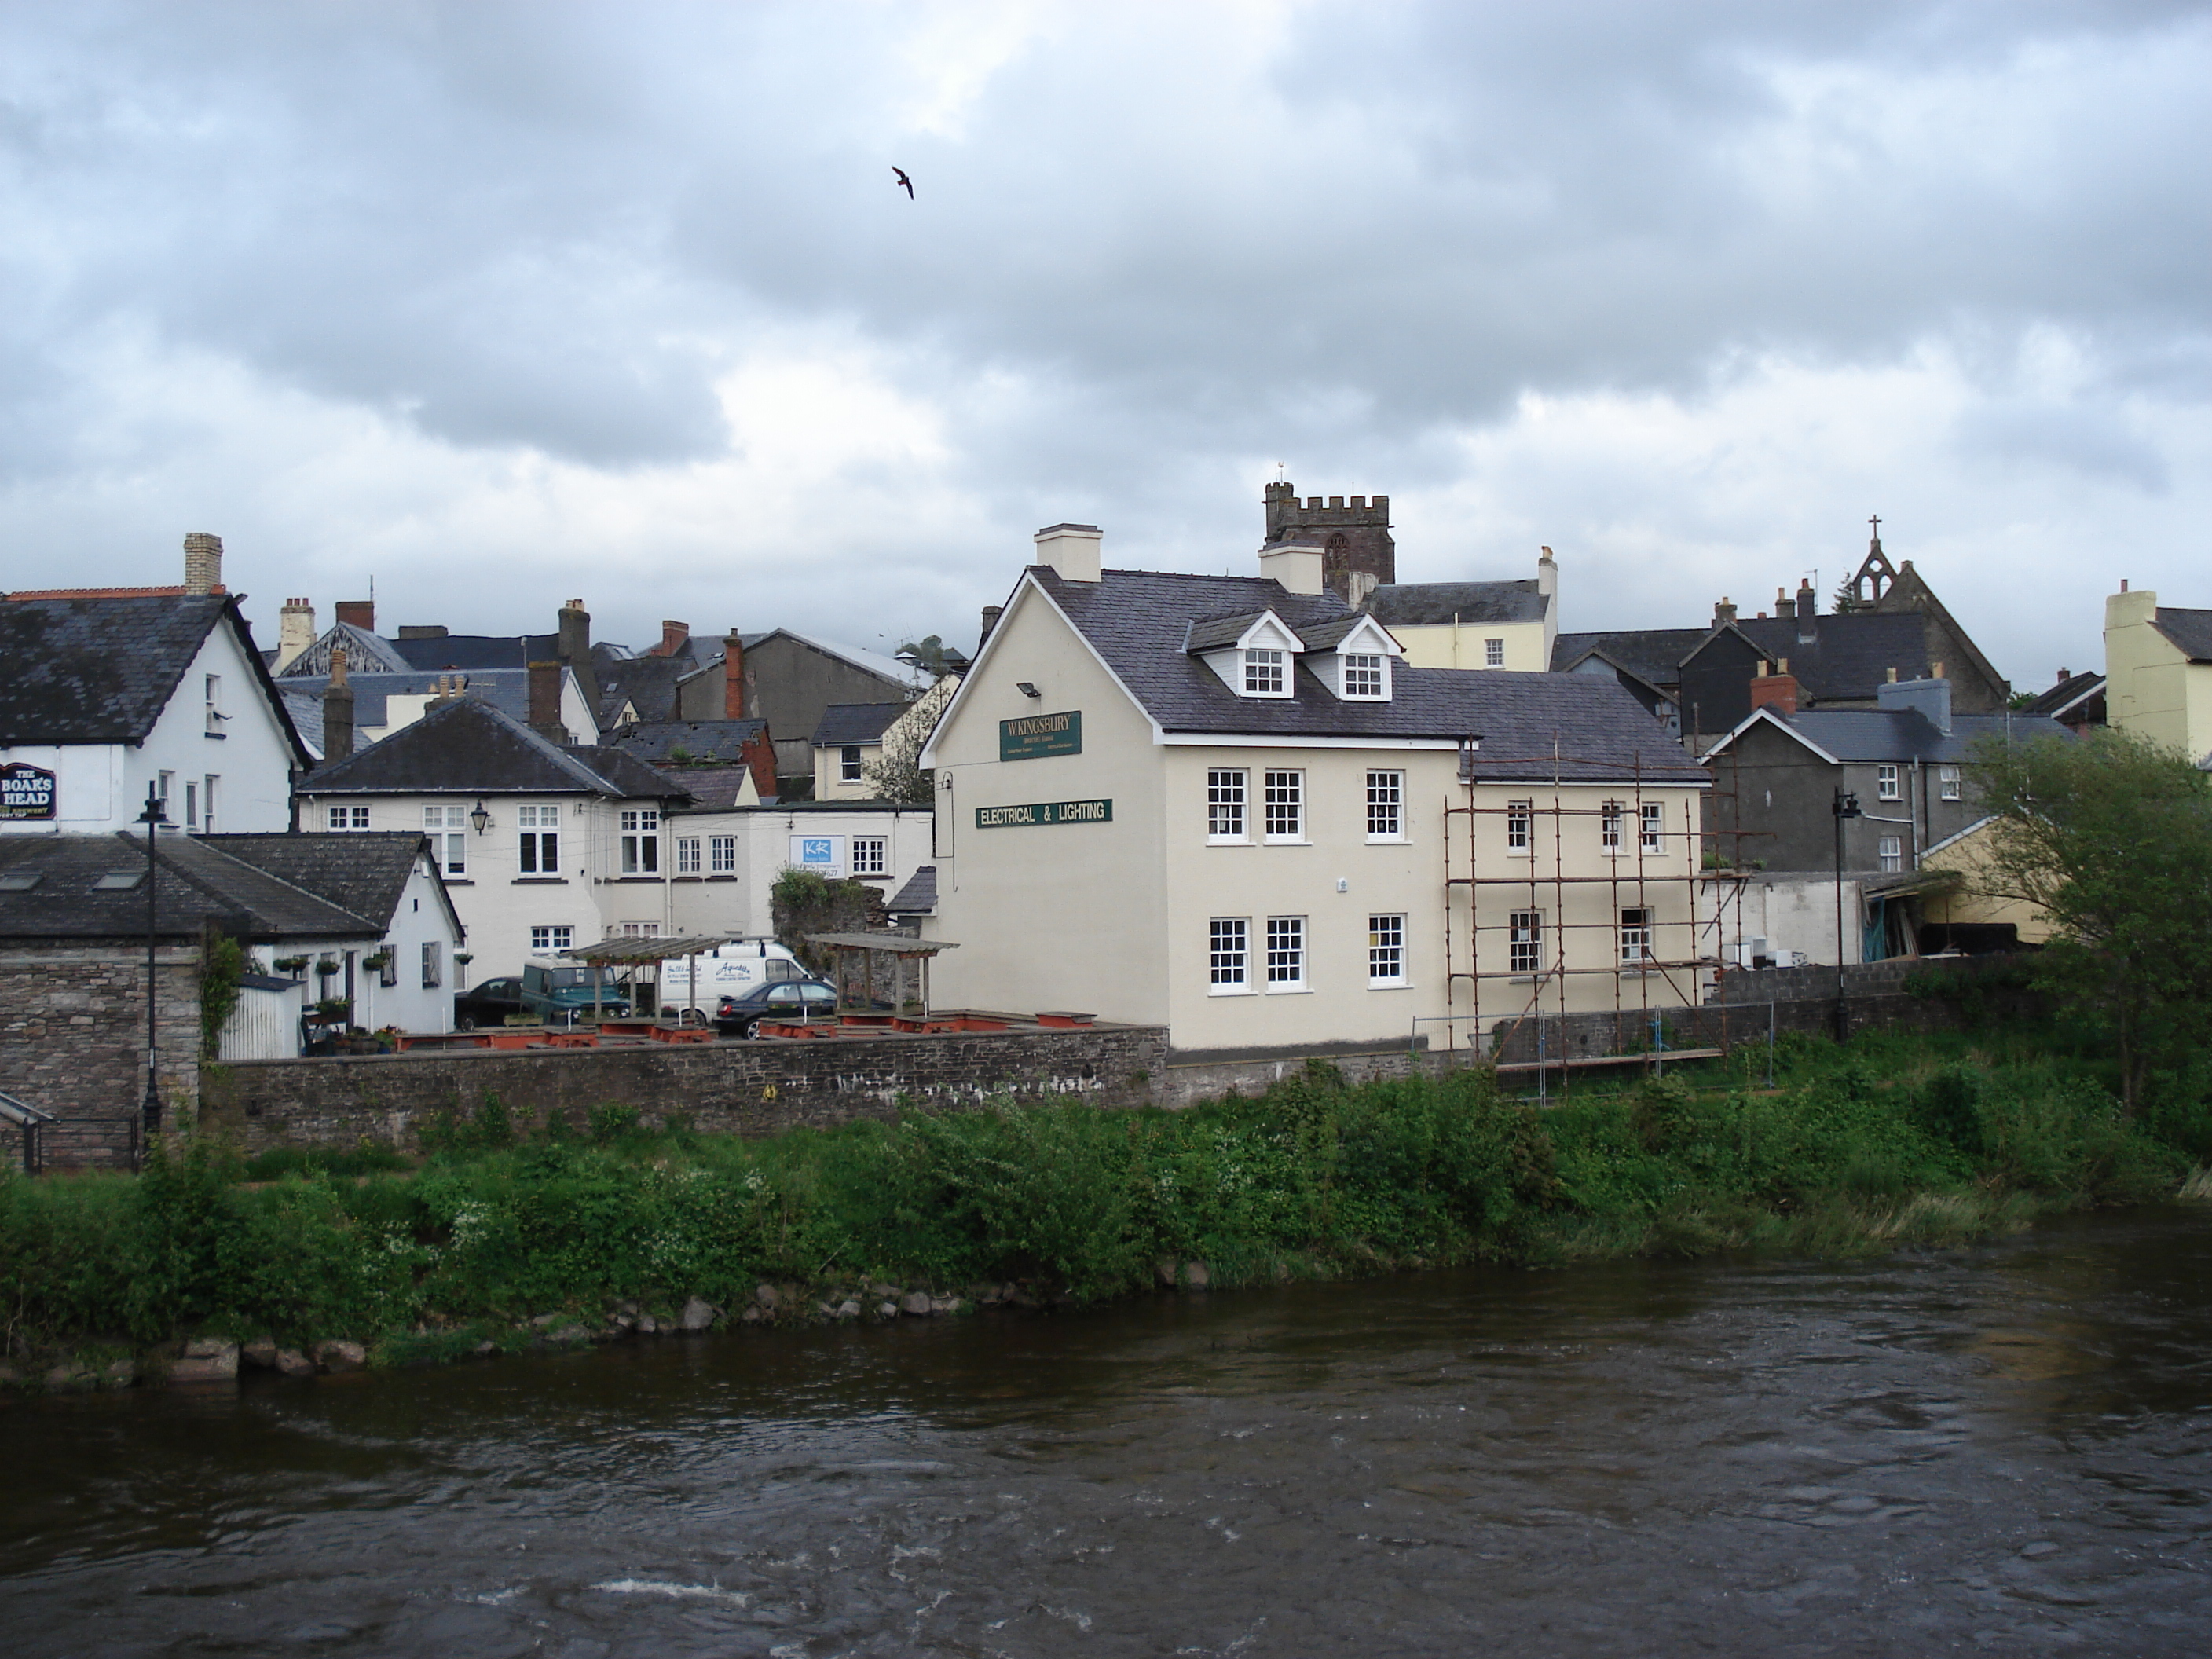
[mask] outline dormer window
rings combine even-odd
[[[1394,636],[1370,616],[1353,613],[1307,629],[1304,635],[1310,650],[1304,660],[1324,686],[1341,701],[1389,702],[1393,695],[1393,659],[1403,653]]]
[[[1285,691],[1285,651],[1279,649],[1248,649],[1243,654],[1243,690],[1247,696],[1280,696]]]
[[[1348,699],[1363,698],[1380,699],[1385,696],[1383,659],[1380,653],[1351,653],[1345,656],[1343,664],[1344,696]]]

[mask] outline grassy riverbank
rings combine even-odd
[[[196,1330],[305,1343],[350,1337],[403,1359],[520,1340],[532,1317],[566,1311],[592,1328],[618,1303],[668,1315],[693,1296],[734,1311],[765,1281],[803,1288],[802,1307],[875,1283],[948,1289],[1018,1280],[1040,1298],[1102,1299],[1153,1285],[1159,1262],[1204,1262],[1215,1285],[1486,1259],[1534,1265],[1746,1247],[1831,1255],[1962,1240],[2062,1208],[2170,1197],[2212,1153],[2212,1117],[2200,1103],[2126,1118],[2089,1066],[2020,1038],[1869,1036],[1840,1050],[1823,1042],[1785,1044],[1772,1092],[1763,1089],[1764,1054],[1538,1109],[1474,1073],[1346,1088],[1320,1069],[1268,1093],[1173,1114],[1048,1106],[923,1116],[750,1142],[638,1129],[634,1111],[605,1107],[586,1125],[513,1123],[495,1102],[447,1131],[419,1168],[381,1150],[337,1159],[273,1156],[250,1168],[211,1143],[186,1143],[140,1175],[0,1182],[0,1318],[17,1365],[58,1346],[100,1341],[127,1350]]]

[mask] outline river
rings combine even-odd
[[[2176,1210],[2076,1218],[1979,1248],[1860,1263],[1627,1263],[1547,1273],[1466,1269],[1355,1284],[1161,1297],[1079,1314],[1000,1316],[674,1341],[434,1370],[22,1403],[0,1410],[0,1650],[8,1655],[797,1656],[866,1655],[1656,1655],[2204,1654],[2212,1642],[2212,1215]]]

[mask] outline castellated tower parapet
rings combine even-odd
[[[1389,496],[1299,496],[1293,483],[1283,482],[1265,485],[1266,538],[1268,543],[1310,543],[1324,549],[1324,577],[1330,588],[1349,601],[1353,572],[1369,577],[1366,586],[1395,582],[1395,542],[1390,533]]]

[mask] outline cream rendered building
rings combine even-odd
[[[1557,565],[1550,548],[1543,548],[1534,580],[1454,583],[1388,584],[1371,589],[1360,606],[1383,623],[1401,646],[1407,666],[1541,672],[1551,669],[1558,628]]]
[[[2105,639],[2108,723],[2184,751],[2201,766],[2212,761],[2212,611],[2160,607],[2155,592],[2124,590],[2106,600]]]
[[[1444,1040],[1447,1013],[1488,1031],[1541,1002],[1547,1012],[1678,1006],[1698,1000],[1699,970],[1662,968],[1692,957],[1695,800],[1706,775],[1625,690],[1591,677],[1412,667],[1391,631],[1324,590],[1321,549],[1270,544],[1254,578],[1101,570],[1097,530],[1065,525],[1038,534],[1041,563],[1027,569],[921,757],[937,780],[937,909],[925,933],[959,945],[934,961],[932,992],[939,1004],[1026,1012],[1066,1009],[1168,1026],[1176,1051],[1302,1052]]]

